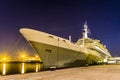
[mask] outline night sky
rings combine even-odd
[[[106,45],[106,46],[109,50],[111,52],[112,56],[120,56],[120,4],[119,0],[0,0],[0,53],[7,52],[12,55],[16,55],[18,50],[24,50],[30,53],[30,54],[34,54],[34,52],[31,48],[27,42],[21,35],[19,32],[19,29],[24,27],[29,28],[35,29],[56,35],[67,39],[70,34],[72,37],[72,41],[75,42],[80,38],[82,37],[83,27],[85,21],[87,20],[89,29],[91,30],[91,34],[90,35],[92,38],[101,40],[102,43]]]

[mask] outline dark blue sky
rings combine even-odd
[[[120,7],[119,3],[120,4],[119,0],[47,0],[0,0],[0,52],[8,51],[11,54],[15,54],[17,50],[21,50],[24,49],[31,53],[31,49],[30,47],[23,37],[21,38],[20,39],[21,34],[19,33],[19,29],[23,27],[25,27],[35,29],[49,33],[65,38],[67,38],[70,34],[72,37],[72,41],[77,41],[77,39],[82,37],[82,31],[85,20],[87,20],[89,28],[91,31],[91,36],[95,38],[96,39],[100,39],[103,44],[105,44],[113,56],[120,56]]]

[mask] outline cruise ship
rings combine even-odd
[[[83,66],[87,64],[87,65],[94,64],[102,63],[107,61],[107,58],[111,57],[111,56],[107,48],[102,44],[101,44],[100,40],[93,39],[88,36],[89,31],[88,30],[87,22],[85,22],[83,32],[83,34],[82,38],[78,39],[78,41],[74,43],[72,42],[71,41],[71,37],[70,35],[69,39],[62,38],[45,32],[40,31],[27,28],[22,28],[21,27],[20,32],[24,37],[30,44],[37,53],[38,53],[41,60],[43,64],[43,68],[45,69],[56,68],[65,68],[72,67]]]

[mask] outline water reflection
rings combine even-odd
[[[38,63],[36,63],[36,72],[38,72]]]
[[[24,74],[30,72],[39,72],[41,69],[41,63],[37,62],[6,62],[4,63],[0,62],[0,74],[3,75],[16,74]]]
[[[5,75],[6,73],[6,63],[3,63],[3,73],[1,74]]]
[[[22,63],[22,69],[21,73],[24,74],[25,70],[24,71],[25,67],[24,69],[24,63]]]

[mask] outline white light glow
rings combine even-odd
[[[36,63],[36,72],[38,72],[38,63]]]
[[[21,73],[24,74],[25,70],[24,69],[24,63],[22,63],[22,69]]]
[[[6,64],[4,62],[3,67],[3,75],[7,74],[6,73]]]

